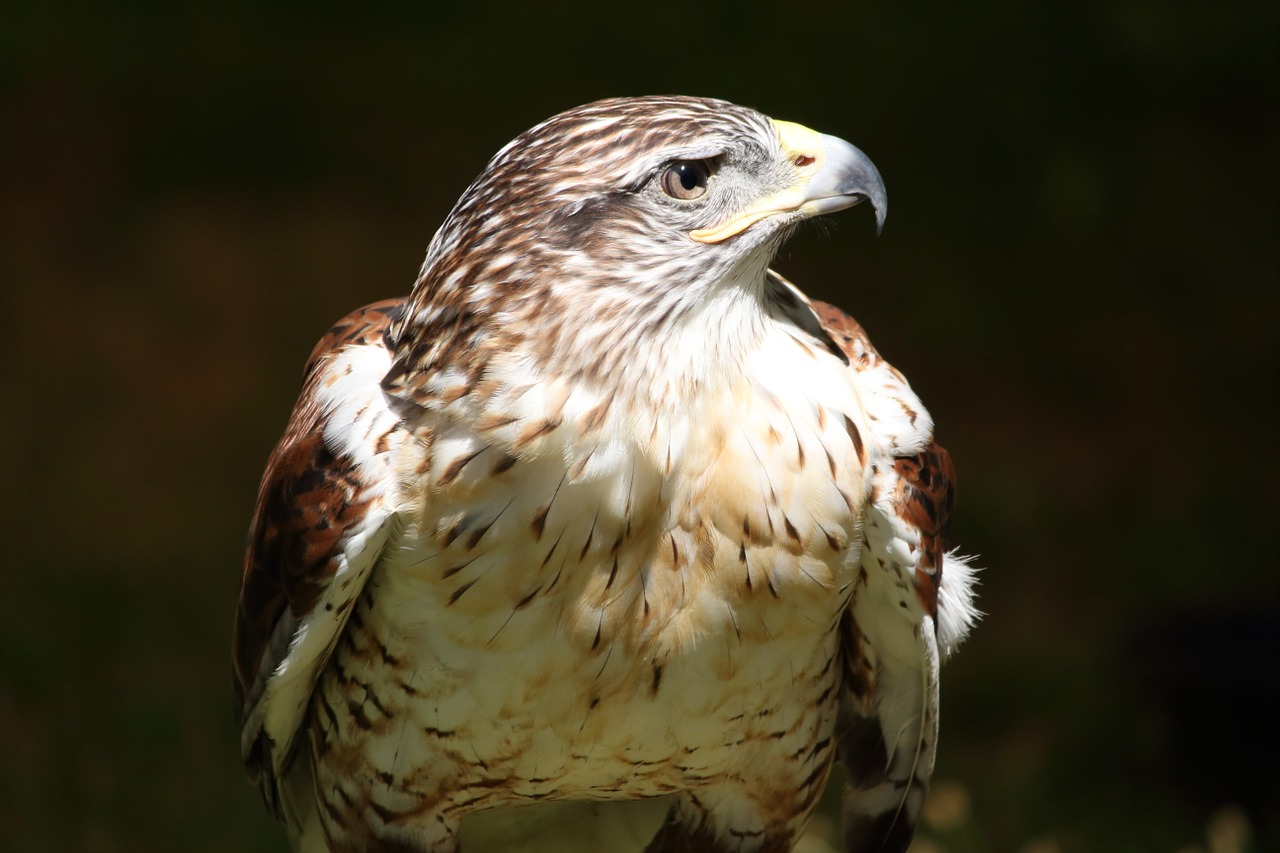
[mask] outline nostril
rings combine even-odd
[[[806,155],[797,155],[794,159],[794,163],[797,167],[802,168],[810,165],[814,163],[816,159],[812,156]]]

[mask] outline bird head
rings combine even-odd
[[[886,191],[877,169],[861,151],[843,140],[724,101],[668,96],[609,99],[569,110],[534,126],[501,149],[464,193],[432,242],[398,339],[419,352],[411,361],[460,357],[446,338],[463,336],[468,349],[518,349],[534,327],[544,357],[564,359],[575,353],[589,364],[598,358],[586,339],[603,337],[606,319],[611,345],[659,333],[663,324],[677,323],[721,293],[761,299],[768,264],[787,235],[802,221],[869,201],[881,227],[886,213]]]

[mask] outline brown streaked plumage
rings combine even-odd
[[[323,414],[314,398],[325,358],[344,347],[376,344],[403,307],[403,300],[386,300],[360,308],[336,323],[314,348],[304,371],[303,388],[287,430],[272,453],[260,488],[245,561],[243,581],[235,628],[235,681],[237,705],[248,706],[255,704],[269,674],[259,671],[264,664],[274,665],[283,654],[278,645],[292,638],[287,634],[302,616],[317,604],[321,590],[331,579],[338,544],[366,509],[360,482],[350,461],[336,457],[323,441]],[[274,781],[262,778],[262,741],[256,738],[245,744],[245,763],[251,779],[260,783],[274,809]]]
[[[796,223],[869,199],[883,221],[884,189],[869,160],[847,143],[719,101],[665,97],[600,101],[550,119],[510,143],[466,192],[433,240],[412,296],[361,308],[334,327],[311,354],[296,410],[266,469],[246,556],[234,656],[245,765],[300,851],[576,849],[788,851],[804,829],[837,751],[847,766],[846,835],[849,850],[905,850],[928,785],[936,742],[938,665],[973,622],[969,568],[944,551],[954,472],[922,404],[846,313],[808,299],[767,265]]]

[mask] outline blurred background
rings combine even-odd
[[[431,233],[491,154],[530,124],[596,97],[667,92],[719,96],[853,140],[879,164],[893,202],[880,240],[864,208],[798,236],[776,265],[810,293],[851,310],[926,401],[959,468],[958,542],[981,561],[983,624],[945,671],[939,779],[919,851],[1280,850],[1276,723],[1280,596],[1277,574],[1278,183],[1277,4],[1260,2],[888,3],[604,6],[583,2],[330,6],[197,1],[160,4],[16,0],[0,14],[0,388],[0,462],[6,542],[0,550],[0,850],[283,850],[283,836],[241,774],[231,695],[229,636],[244,540],[259,475],[292,405],[309,348],[335,318],[368,301],[408,292]]]

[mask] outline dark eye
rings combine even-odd
[[[677,161],[667,166],[661,177],[661,187],[668,196],[682,200],[696,199],[705,193],[709,176],[709,170],[707,164],[701,161]]]

